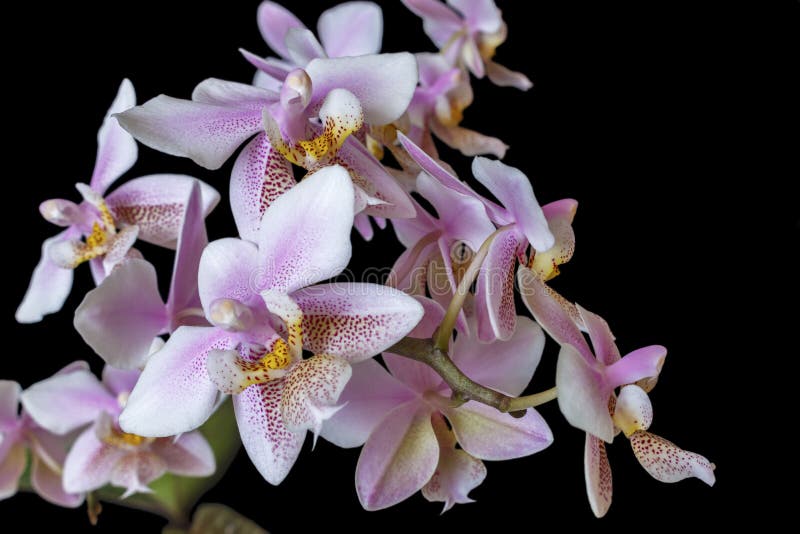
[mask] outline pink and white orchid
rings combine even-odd
[[[109,484],[126,489],[123,498],[137,492],[149,492],[148,484],[168,472],[184,476],[205,477],[215,473],[215,462],[213,452],[203,436],[197,431],[175,437],[152,439],[126,433],[119,428],[118,417],[139,376],[139,371],[120,371],[107,366],[104,370],[102,382],[97,379],[83,362],[77,362],[76,368],[71,372],[58,374],[35,384],[23,392],[21,399],[25,409],[38,425],[57,435],[66,435],[85,427],[70,448],[63,465],[63,488],[66,493],[81,494]]]
[[[18,490],[20,480],[27,467],[27,451],[30,451],[30,482],[33,490],[44,499],[56,505],[73,508],[79,506],[84,500],[83,493],[67,493],[62,486],[62,472],[71,436],[58,436],[49,432],[37,424],[25,410],[20,413],[19,404],[21,388],[18,383],[6,380],[0,380],[0,501],[13,496]],[[74,372],[79,366],[71,365],[59,372],[63,374]]]
[[[137,239],[171,248],[175,246],[187,197],[195,179],[181,175],[151,175],[129,181],[104,198],[106,190],[136,162],[137,147],[133,138],[122,129],[113,115],[135,106],[135,93],[131,83],[124,79],[98,133],[98,153],[90,184],[76,184],[84,200],[79,205],[64,199],[52,199],[41,203],[40,212],[46,220],[67,229],[43,243],[41,258],[34,271],[28,290],[16,313],[16,320],[23,323],[39,322],[43,316],[60,310],[72,287],[73,269],[88,260],[95,280],[98,285],[127,254]],[[219,200],[218,192],[202,183],[203,216],[211,211]]]
[[[421,490],[428,500],[444,501],[446,511],[456,503],[470,502],[467,493],[484,479],[486,471],[480,460],[502,460],[527,456],[546,448],[552,441],[552,433],[537,411],[531,409],[520,419],[473,401],[454,408],[450,400],[451,390],[436,373],[424,364],[385,352],[383,356],[390,373],[373,360],[353,366],[353,377],[339,399],[347,404],[323,425],[322,436],[340,447],[352,447],[364,444],[356,471],[356,489],[362,506],[369,511],[392,506]],[[509,340],[483,345],[463,335],[458,336],[450,352],[453,362],[473,380],[511,395],[518,395],[524,390],[538,366],[545,339],[540,328],[531,320],[521,317],[517,330]],[[420,338],[430,337],[444,316],[444,311],[435,301],[423,300],[426,310],[425,319],[408,335]],[[444,423],[442,417],[448,420],[452,433]],[[461,450],[453,449],[456,440]]]
[[[275,200],[265,212],[258,231],[258,244],[233,238],[211,242],[202,255],[199,272],[200,299],[210,327],[179,327],[162,350],[152,355],[120,419],[123,430],[146,436],[164,436],[186,431],[201,425],[213,411],[219,392],[234,394],[234,407],[244,445],[257,468],[268,481],[276,485],[286,476],[298,455],[307,430],[317,431],[322,421],[333,413],[339,393],[350,376],[350,364],[378,354],[412,329],[423,313],[415,300],[396,290],[371,284],[314,284],[338,274],[346,266],[351,254],[349,236],[353,221],[354,189],[346,169],[333,166],[321,169]],[[303,360],[304,347],[317,355]],[[285,333],[287,339],[277,336],[273,327]],[[272,320],[272,313],[282,319],[279,325]]]
[[[507,25],[503,22],[500,10],[496,6],[494,0],[447,0],[447,5],[438,0],[402,0],[406,7],[422,18],[425,32],[440,49],[441,53],[455,66],[465,66],[478,78],[488,75],[489,79],[498,86],[511,86],[525,91],[532,87],[530,80],[521,73],[512,71],[492,60],[498,47],[507,39]]]

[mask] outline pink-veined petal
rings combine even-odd
[[[439,456],[439,446],[431,424],[431,408],[420,401],[415,401],[399,406],[390,412],[374,430],[362,449],[356,469],[356,490],[362,506],[367,510],[377,510],[389,507],[407,498],[423,487],[435,472]]]
[[[694,477],[698,478],[710,486],[714,486],[715,480],[714,472],[715,466],[704,457],[698,454],[681,449],[671,442],[657,435],[644,431],[636,431],[630,438],[631,445],[638,460],[648,473],[659,481],[669,483],[677,482],[686,478]]]
[[[471,455],[484,460],[504,460],[526,456],[541,451],[552,443],[553,437],[548,425],[535,409],[528,409],[523,417],[516,418],[507,413],[502,413],[491,407],[473,401],[469,402],[457,408],[449,408],[442,411],[450,422],[461,447]]]
[[[22,390],[20,384],[14,381],[8,380],[0,380],[0,428],[9,427],[17,422],[19,409],[19,398]]]
[[[167,304],[167,309],[170,322],[170,331],[175,330],[180,322],[180,313],[190,308],[195,308],[201,305],[198,287],[198,277],[199,265],[203,250],[209,244],[204,220],[205,214],[202,203],[201,182],[195,181],[191,188],[184,212],[179,234]]]
[[[484,342],[490,342],[495,339],[508,340],[514,333],[517,317],[514,299],[514,271],[520,238],[513,227],[496,234],[478,274],[475,297],[478,320],[478,339]]]
[[[291,295],[302,311],[304,348],[315,353],[326,353],[338,355],[353,363],[366,359],[378,354],[398,341],[415,327],[423,315],[423,308],[415,299],[395,289],[375,284],[345,283],[336,283],[307,287]]]
[[[634,383],[640,380],[650,378],[657,378],[663,365],[667,352],[666,347],[656,345],[641,348],[631,352],[615,363],[607,368],[605,372],[606,379],[611,387]]]
[[[40,259],[33,272],[30,284],[22,301],[16,311],[15,318],[20,323],[34,323],[42,320],[43,316],[60,311],[72,287],[73,279],[73,270],[60,267],[50,259],[50,249],[53,245],[76,238],[80,235],[77,229],[71,227],[49,239],[45,240],[42,246]]]
[[[336,404],[340,395],[351,375],[351,367],[347,361],[342,358],[328,354],[318,354],[297,364],[291,369],[284,382],[284,389],[280,406],[286,428],[294,432],[311,431],[318,435],[324,421],[332,416],[342,406]]]
[[[13,443],[0,449],[1,452],[6,449],[4,456],[0,456],[0,500],[8,498],[16,494],[18,489],[19,480],[26,468],[26,452],[23,443]]]
[[[509,211],[513,216],[517,224],[532,246],[538,251],[544,251],[550,249],[555,243],[555,239],[549,229],[543,212],[534,194],[531,183],[527,176],[518,169],[506,165],[502,162],[481,157],[477,157],[473,160],[472,171],[476,179],[488,189]]]
[[[594,435],[607,442],[612,442],[614,434],[614,426],[609,411],[609,400],[612,390],[605,381],[603,376],[596,367],[591,365],[578,352],[572,345],[564,344],[559,354],[556,373],[556,385],[558,389],[558,402],[561,412],[571,425]]]
[[[366,360],[352,366],[352,376],[339,397],[339,403],[343,406],[332,417],[324,422],[320,433],[323,438],[340,447],[349,448],[363,445],[379,422],[395,407],[414,398],[415,393],[391,375],[376,360]]]
[[[204,250],[201,257],[198,275],[198,289],[203,308],[208,316],[211,305],[215,300],[224,298],[238,300],[248,305],[259,300],[258,291],[264,284],[262,278],[269,275],[268,271],[271,267],[258,261],[258,249],[254,243],[234,238],[224,238],[210,243]]]
[[[268,1],[264,1],[258,6],[257,17],[258,26],[262,36],[271,49],[284,58],[288,58],[288,52],[285,41],[287,32],[293,28],[300,28],[305,29],[304,24],[288,10],[282,6],[274,2]]]
[[[97,136],[98,148],[95,165],[90,184],[90,187],[102,195],[113,182],[131,168],[137,160],[138,150],[136,142],[126,131],[122,129],[113,115],[127,110],[136,105],[136,96],[132,83],[126,78],[121,84],[115,99],[107,112]]]
[[[417,65],[413,55],[405,52],[390,54],[378,54],[355,57],[317,59],[310,62],[306,70],[312,81],[313,87],[313,95],[310,108],[317,109],[329,92],[336,88],[346,89],[357,97],[363,109],[366,122],[372,125],[380,125],[387,124],[399,118],[408,107],[417,84]]]
[[[237,158],[232,171],[230,186],[230,203],[240,238],[255,242],[258,240],[258,233],[264,212],[277,198],[296,184],[290,163],[276,150],[272,148],[266,135],[263,131],[249,142]]]
[[[354,191],[349,173],[341,166],[328,166],[316,172],[276,199],[265,212],[261,224],[259,239],[259,265],[265,269],[260,287],[288,293],[336,275],[345,268],[351,256],[350,233],[353,222]]]
[[[220,195],[214,188],[190,176],[169,174],[159,174],[141,177],[125,183],[110,194],[106,201],[116,221],[126,225],[135,225],[139,227],[139,239],[158,245],[174,249],[180,234],[186,208],[186,204],[194,184],[199,183],[201,191],[202,207],[202,215],[207,216],[219,202]]]
[[[110,474],[110,483],[114,486],[126,488],[121,498],[124,499],[135,493],[149,493],[153,492],[148,487],[149,483],[159,478],[165,473],[167,468],[166,464],[159,456],[148,450],[140,450],[133,452],[129,452],[120,458],[113,467]]]
[[[382,12],[379,6],[372,2],[355,1],[340,4],[323,12],[319,18],[317,26],[319,36],[326,53],[330,57],[357,56],[369,54],[376,54],[380,52],[383,28],[383,21]]]
[[[216,467],[214,453],[209,444],[200,432],[195,431],[182,434],[177,439],[167,438],[156,440],[151,446],[151,450],[165,462],[167,470],[171,473],[182,476],[205,477],[213,474]]]
[[[520,395],[529,383],[540,361],[546,338],[540,327],[534,322],[526,317],[520,316],[514,334],[506,341],[496,341],[490,344],[483,344],[465,336],[459,336],[453,345],[452,356],[454,362],[468,377],[483,385],[513,395]]]
[[[56,434],[63,435],[93,421],[103,412],[113,415],[118,414],[120,407],[116,399],[88,369],[78,369],[73,372],[58,374],[34,384],[22,393],[21,400],[26,412],[30,415],[38,425]]]
[[[83,339],[105,362],[122,369],[135,369],[143,366],[149,355],[149,350],[154,337],[167,330],[169,321],[164,303],[159,293],[156,271],[152,264],[144,260],[133,259],[124,262],[114,269],[98,287],[88,292],[75,312],[74,326]]]
[[[533,87],[533,84],[527,76],[520,72],[510,70],[510,69],[491,60],[484,60],[487,75],[494,84],[501,87],[513,87],[523,91],[526,91]]]
[[[403,4],[414,13],[423,19],[423,26],[425,32],[438,47],[444,46],[454,33],[462,29],[464,22],[454,11],[446,6],[443,2],[436,0],[402,0]]]
[[[138,369],[130,370],[126,370],[113,367],[109,365],[105,365],[102,372],[102,382],[111,393],[119,398],[119,395],[129,394],[133,389],[137,382],[141,373]],[[151,342],[151,348],[148,352],[153,353],[152,346]],[[163,342],[160,344],[163,346]]]
[[[210,169],[218,169],[244,141],[262,129],[261,108],[268,100],[259,106],[250,101],[238,106],[230,104],[224,105],[177,99],[164,95],[160,95],[143,104],[116,116],[119,123],[139,141],[152,148],[171,155],[187,157],[204,167]]]
[[[587,495],[591,508],[596,517],[603,517],[607,512],[612,502],[612,473],[608,459],[604,442],[591,434],[587,433],[585,441],[584,458],[584,470]]]
[[[125,452],[99,440],[96,434],[96,429],[92,427],[87,429],[80,435],[72,446],[66,458],[63,471],[63,488],[67,493],[78,494],[97,489],[109,483],[114,466],[122,457]]]
[[[286,477],[299,455],[305,436],[305,432],[291,432],[286,428],[280,408],[281,398],[284,386],[284,380],[276,380],[271,382],[251,386],[240,394],[233,397],[235,413],[243,445],[255,467],[270,484],[277,485]]]
[[[149,437],[172,436],[198,428],[212,413],[218,399],[218,390],[208,375],[206,367],[207,354],[214,349],[226,350],[236,344],[233,335],[219,328],[182,326],[176,330],[163,348],[151,356],[124,409],[119,418],[120,427],[126,432]]]

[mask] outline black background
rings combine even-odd
[[[606,519],[594,520],[585,498],[582,467],[583,433],[567,426],[553,404],[541,409],[556,434],[553,447],[532,457],[488,465],[488,478],[472,495],[478,502],[439,515],[440,507],[417,496],[387,511],[367,513],[360,508],[352,482],[358,451],[340,451],[321,439],[315,451],[305,450],[286,482],[275,488],[264,482],[242,452],[223,480],[204,500],[226,503],[275,533],[327,528],[357,532],[477,530],[477,521],[487,521],[490,531],[515,528],[528,532],[552,526],[622,529],[647,525],[687,527],[755,517],[764,524],[781,516],[771,477],[791,483],[796,469],[792,461],[777,471],[767,464],[796,452],[780,435],[793,424],[778,381],[798,352],[780,341],[792,337],[781,322],[796,319],[796,311],[781,312],[768,299],[790,301],[796,296],[797,211],[797,130],[798,2],[772,2],[772,12],[756,11],[769,3],[691,2],[582,3],[500,1],[511,37],[498,51],[497,61],[530,76],[536,86],[526,94],[475,80],[476,100],[463,125],[500,137],[512,147],[504,161],[527,172],[542,203],[565,197],[578,198],[576,256],[553,284],[567,296],[608,318],[623,352],[654,342],[667,345],[670,355],[653,395],[655,418],[652,430],[716,462],[717,485],[711,489],[694,479],[671,485],[657,483],[639,467],[623,437],[609,449],[614,477],[614,502]],[[71,328],[71,314],[91,284],[88,269],[78,269],[76,287],[62,312],[36,325],[16,325],[12,318],[37,260],[41,241],[57,231],[37,214],[38,203],[50,197],[78,198],[72,184],[89,179],[95,155],[95,134],[123,76],[132,79],[140,103],[160,93],[187,98],[196,83],[209,76],[248,82],[253,70],[237,53],[238,46],[266,55],[255,21],[257,1],[205,5],[201,2],[151,2],[17,6],[6,12],[3,124],[5,130],[3,227],[11,238],[3,304],[6,343],[0,375],[28,385],[75,359],[98,361]],[[96,529],[89,528],[84,511],[55,508],[29,494],[0,503],[0,515],[46,531],[157,532],[163,520],[109,505]],[[208,181],[223,193],[223,201],[208,221],[211,239],[234,234],[227,201],[227,182],[233,159],[216,173],[142,147],[139,162],[128,177],[157,172],[184,172]],[[396,2],[384,2],[384,51],[431,51],[418,19]],[[399,250],[389,230],[367,245],[356,236],[353,267],[389,266]],[[287,3],[310,28],[328,2]],[[537,391],[553,384],[554,354],[551,346],[531,388]],[[168,270],[170,254],[145,246],[146,256]],[[445,152],[447,160],[466,178],[470,159]]]

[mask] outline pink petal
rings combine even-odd
[[[137,240],[139,232],[139,226],[126,226],[109,240],[108,247],[102,259],[102,265],[106,276],[121,262],[129,257],[137,257],[130,254],[133,246]]]
[[[423,26],[425,32],[438,47],[444,46],[453,34],[461,29],[464,23],[462,19],[451,9],[438,0],[402,0],[403,4],[414,13],[423,19]]]
[[[607,380],[611,386],[615,387],[627,384],[631,384],[643,379],[658,377],[666,356],[667,350],[664,346],[654,345],[638,349],[628,354],[612,365],[607,368],[605,374]]]
[[[271,289],[287,293],[339,274],[346,266],[351,256],[350,233],[353,223],[354,192],[349,173],[341,166],[328,166],[316,172],[275,200],[264,214],[261,224],[259,240],[259,265],[265,269],[260,285],[260,289]]]
[[[258,26],[262,36],[270,48],[284,58],[288,58],[288,51],[285,42],[287,32],[292,28],[306,28],[301,21],[285,8],[274,2],[268,1],[263,1],[259,6],[257,14]]]
[[[485,154],[490,154],[500,158],[504,157],[509,147],[501,140],[495,137],[485,135],[473,130],[459,126],[445,126],[436,120],[432,120],[429,124],[432,132],[442,141],[450,147],[459,150],[464,156],[473,156]]]
[[[13,443],[9,446],[4,447],[0,443],[0,453],[5,451],[5,455],[0,455],[0,500],[8,498],[16,494],[18,489],[19,480],[26,468],[26,452],[23,443]]]
[[[660,481],[668,483],[673,483],[691,477],[697,477],[710,486],[714,486],[715,480],[714,472],[715,466],[704,457],[698,454],[681,449],[671,442],[661,437],[645,431],[637,431],[630,437],[631,445],[636,456],[640,463],[651,476]]]
[[[63,488],[63,482],[61,474],[55,471],[37,456],[33,454],[31,462],[31,484],[34,490],[45,500],[59,506],[75,508],[81,505],[84,501],[84,495],[81,493],[67,493]]]
[[[129,452],[120,458],[113,467],[110,474],[110,483],[114,486],[126,488],[121,498],[124,499],[135,493],[149,493],[153,492],[146,486],[151,482],[161,477],[166,471],[166,463],[157,455],[147,450],[140,450],[133,452]]]
[[[479,324],[478,331],[478,338],[484,342],[490,342],[495,339],[508,340],[514,332],[517,318],[514,297],[514,270],[516,263],[517,251],[520,245],[520,238],[515,229],[511,228],[496,235],[478,274],[475,297],[477,315]],[[480,328],[486,325],[490,328]]]
[[[78,237],[79,231],[71,227],[48,240],[43,243],[40,259],[34,270],[30,283],[23,300],[16,311],[15,318],[20,323],[34,323],[42,320],[43,316],[60,311],[72,287],[73,277],[73,270],[60,267],[50,259],[50,248],[54,245]]]
[[[212,475],[215,471],[216,466],[214,453],[209,444],[200,432],[196,431],[182,434],[177,439],[167,438],[156,440],[151,446],[151,450],[164,461],[169,472],[181,476],[204,477]]]
[[[118,418],[122,431],[148,437],[172,436],[198,428],[212,413],[218,399],[218,390],[209,377],[206,368],[207,353],[215,349],[225,350],[235,345],[235,337],[219,328],[182,326],[176,330],[163,348],[151,356],[138,382],[129,397],[125,408]]]
[[[250,101],[238,105],[226,104],[213,104],[177,99],[164,95],[156,97],[143,104],[116,116],[121,126],[143,144],[167,154],[190,158],[198,164],[209,169],[218,169],[244,141],[261,130],[261,107],[269,100],[271,93],[265,91],[265,101],[259,106]]]
[[[303,312],[303,323],[304,347],[312,352],[335,354],[354,364],[378,354],[398,341],[412,330],[423,316],[423,308],[415,299],[393,288],[372,284],[347,283],[312,286],[293,293],[292,297]]]
[[[508,341],[496,341],[490,344],[483,344],[464,336],[459,336],[453,345],[452,356],[454,363],[470,378],[483,385],[515,396],[520,395],[530,382],[539,363],[545,342],[545,337],[540,327],[529,318],[521,316],[518,320],[517,329]]]
[[[447,0],[447,3],[459,11],[465,18],[468,26],[474,31],[479,31],[485,33],[494,33],[498,31],[502,24],[502,20],[500,11],[497,7],[494,0]]]
[[[265,384],[253,385],[240,394],[233,397],[235,413],[243,445],[255,467],[270,484],[277,485],[285,478],[299,455],[305,436],[305,432],[291,432],[286,427],[279,407],[284,386],[284,380],[276,380]]]
[[[359,233],[365,241],[370,241],[374,235],[374,232],[370,220],[369,216],[361,212],[356,215],[354,219],[354,227]]]
[[[609,401],[612,391],[597,368],[591,365],[570,345],[562,345],[558,360],[556,374],[556,385],[558,389],[558,402],[561,412],[571,425],[608,442],[612,442],[614,435],[614,426],[609,411]]]
[[[533,87],[533,84],[528,77],[519,72],[513,71],[491,60],[484,60],[487,75],[494,84],[501,87],[513,87],[521,90],[526,91]]]
[[[290,163],[276,150],[272,148],[266,135],[263,131],[249,142],[237,158],[232,171],[230,186],[230,199],[231,207],[239,234],[242,239],[256,242],[264,211],[277,198],[296,184]]]
[[[605,442],[592,435],[587,433],[585,442],[584,459],[584,467],[587,496],[592,510],[596,517],[603,517],[607,512],[612,502],[612,473],[606,452]]]
[[[270,57],[263,58],[240,47],[239,51],[245,59],[247,61],[258,70],[255,75],[253,83],[255,87],[262,88],[275,93],[280,93],[284,81],[288,74],[297,67],[293,64],[276,58]]]
[[[193,186],[196,182],[200,184],[203,216],[208,215],[220,200],[219,192],[208,185],[187,175],[159,174],[141,177],[127,182],[115,190],[106,198],[106,202],[111,210],[117,222],[128,225],[135,225],[139,227],[139,239],[158,245],[175,249],[181,230],[187,202]]]
[[[0,429],[9,428],[17,423],[19,416],[19,399],[21,391],[21,387],[18,382],[7,380],[0,380]]]
[[[522,418],[516,418],[507,413],[502,413],[491,407],[472,401],[458,407],[442,411],[450,422],[461,447],[471,455],[484,460],[503,460],[522,457],[541,451],[551,444],[553,440],[552,433],[543,418],[533,409],[528,409]]]
[[[74,326],[83,339],[104,361],[118,368],[127,369],[142,368],[149,355],[149,350],[154,337],[166,331],[169,321],[164,303],[159,293],[155,268],[148,261],[132,259],[124,262],[114,269],[98,287],[88,293],[75,312]]]
[[[21,400],[25,410],[38,425],[56,434],[62,435],[72,431],[93,421],[103,412],[113,415],[117,414],[120,408],[116,398],[111,394],[91,372],[85,369],[79,369],[72,372],[55,375],[32,385],[22,393]]]
[[[113,395],[118,396],[121,394],[128,394],[132,391],[142,373],[138,369],[132,370],[125,370],[113,367],[109,365],[105,365],[102,372],[102,382],[105,386]]]
[[[268,267],[258,261],[258,249],[253,243],[233,238],[225,238],[210,243],[203,251],[200,262],[198,276],[198,289],[203,308],[208,316],[211,305],[215,300],[223,298],[233,299],[248,304],[260,301],[257,291],[264,285],[263,277],[270,275],[267,271]]]
[[[67,493],[78,494],[97,489],[107,484],[110,480],[112,471],[115,465],[125,454],[123,450],[118,449],[99,440],[96,434],[95,428],[88,428],[77,439],[70,449],[65,462],[63,472],[63,488]]]
[[[325,59],[315,59],[308,64],[306,70],[312,81],[314,91],[310,109],[316,109],[328,93],[335,88],[346,89],[355,95],[361,103],[367,124],[381,125],[390,123],[399,118],[406,110],[412,98],[418,80],[416,60],[412,54],[405,52],[390,54],[378,54],[355,57],[348,57]]]
[[[485,74],[484,62],[474,38],[464,37],[459,47],[461,52],[461,60],[468,70],[477,78],[483,78]],[[454,53],[459,49],[454,46],[455,50],[451,51]]]
[[[323,421],[331,417],[341,406],[336,405],[339,397],[351,375],[351,368],[348,362],[342,358],[328,354],[318,354],[310,358],[302,361],[291,369],[284,382],[284,389],[280,407],[286,427],[292,432],[313,431],[315,435],[319,434]]]
[[[620,356],[618,349],[615,343],[615,338],[605,320],[599,316],[587,310],[579,305],[576,305],[582,320],[590,337],[597,360],[606,365],[610,365],[619,360]]]
[[[104,121],[98,133],[98,150],[94,169],[90,184],[93,189],[102,195],[113,182],[131,168],[137,160],[138,152],[137,144],[131,136],[122,129],[113,115],[127,110],[136,105],[136,98],[133,86],[129,80],[125,79],[121,84],[117,94],[105,117]]]
[[[327,57],[321,45],[314,35],[310,30],[303,28],[291,28],[286,35],[285,41],[290,60],[296,65],[300,66],[304,66],[314,59]]]
[[[339,402],[342,406],[332,417],[324,422],[321,432],[322,437],[339,447],[348,448],[362,446],[379,422],[395,407],[409,401],[416,396],[413,392],[390,374],[375,360],[366,360],[352,366],[352,376],[339,397]]]
[[[359,499],[364,508],[371,511],[386,508],[402,501],[412,495],[424,486],[435,472],[439,456],[439,446],[431,424],[431,408],[421,402],[411,402],[399,406],[389,413],[375,429],[363,447],[356,469],[356,488]]]
[[[531,183],[527,176],[517,169],[506,165],[501,162],[481,157],[473,159],[472,170],[475,178],[489,190],[513,216],[517,224],[532,246],[538,251],[544,251],[550,249],[555,243],[555,239],[548,227],[544,214],[535,197]]]
[[[383,28],[383,21],[381,9],[378,5],[372,2],[347,2],[326,10],[320,16],[317,27],[320,40],[329,57],[357,56],[369,54],[376,54],[380,52]]]

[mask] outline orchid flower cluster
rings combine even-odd
[[[612,476],[605,448],[622,432],[645,470],[663,483],[695,477],[713,486],[714,464],[648,431],[653,415],[648,393],[654,387],[668,351],[655,344],[621,356],[606,320],[555,292],[548,283],[574,254],[576,201],[564,198],[540,206],[526,174],[500,161],[508,148],[501,140],[459,126],[465,109],[473,102],[472,77],[527,91],[529,79],[494,62],[495,49],[506,39],[507,28],[493,0],[402,0],[419,18],[438,52],[380,53],[383,25],[381,8],[370,2],[347,2],[321,13],[315,34],[287,9],[267,0],[258,7],[257,24],[274,57],[242,50],[243,57],[258,70],[251,84],[209,78],[199,83],[188,100],[161,95],[137,106],[132,82],[123,81],[99,131],[96,165],[88,183],[75,184],[81,200],[51,199],[40,204],[41,216],[64,230],[47,240],[15,319],[25,324],[60,311],[71,289],[74,270],[87,263],[95,284],[74,312],[74,327],[105,365],[99,379],[82,360],[23,390],[15,381],[0,381],[0,499],[23,487],[56,504],[72,508],[112,487],[122,488],[120,499],[153,491],[151,485],[163,476],[210,477],[223,463],[203,432],[212,415],[232,404],[240,439],[256,470],[275,486],[290,473],[309,431],[341,447],[362,447],[355,474],[357,496],[365,510],[385,509],[419,493],[447,508],[471,501],[468,494],[486,478],[486,462],[533,455],[551,445],[554,435],[534,407],[555,398],[568,423],[586,432],[584,463],[587,495],[593,513],[603,517],[612,502]],[[143,176],[112,187],[137,161],[137,142],[162,152],[187,158],[207,169],[218,169],[238,151],[227,188],[238,235],[209,241],[204,220],[221,199],[216,188],[190,176],[169,174]],[[337,281],[351,259],[351,229],[370,241],[389,221],[405,251],[397,258],[384,285]],[[554,389],[523,396],[540,361],[546,334],[560,345]],[[472,157],[472,175],[494,198],[479,194],[438,157],[437,141]],[[166,301],[158,290],[165,276],[134,246],[142,242],[176,251]],[[534,318],[518,314],[519,297]]]

